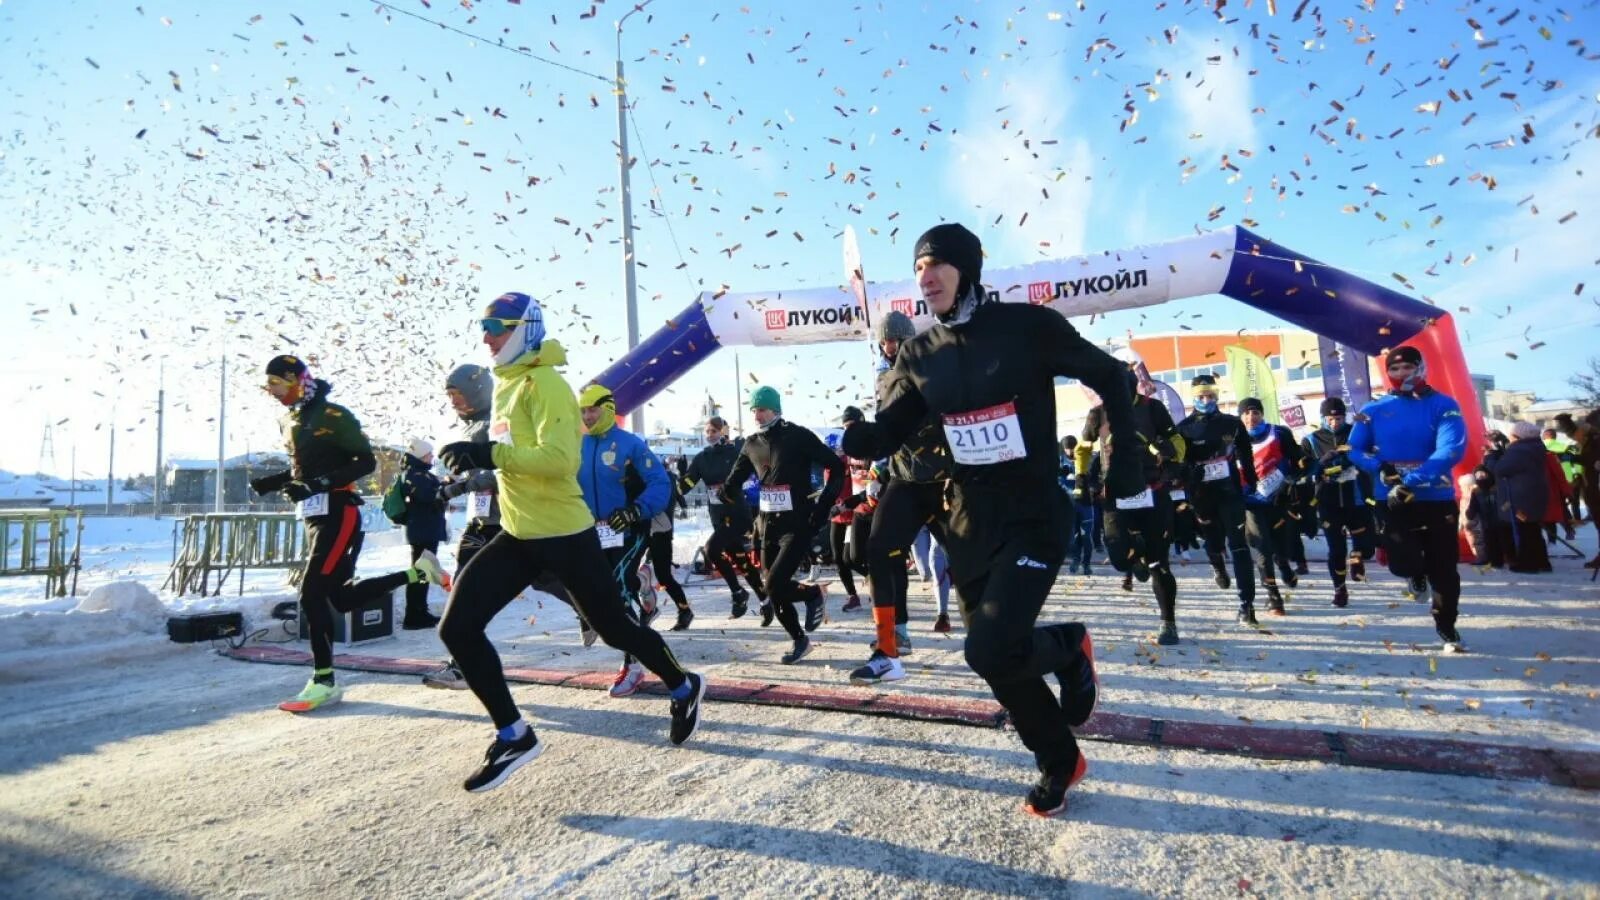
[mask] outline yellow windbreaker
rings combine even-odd
[[[527,353],[510,364],[496,367],[491,430],[503,529],[515,538],[525,539],[574,535],[594,525],[577,480],[581,421],[574,392],[554,367],[567,364],[565,351],[556,340],[545,340],[539,351]]]

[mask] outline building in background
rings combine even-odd
[[[1273,329],[1246,333],[1235,331],[1183,331],[1134,336],[1119,345],[1128,346],[1142,358],[1153,379],[1171,385],[1188,407],[1189,383],[1199,374],[1212,374],[1217,378],[1222,408],[1232,412],[1240,398],[1235,396],[1226,360],[1226,347],[1239,345],[1265,358],[1278,386],[1279,406],[1301,403],[1308,429],[1316,427],[1319,405],[1325,394],[1317,334],[1299,329]],[[1087,392],[1071,379],[1058,379],[1056,391],[1058,427],[1062,434],[1079,434],[1091,404]],[[1382,381],[1374,359],[1366,360],[1371,383],[1375,390]]]

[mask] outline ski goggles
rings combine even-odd
[[[513,319],[489,317],[479,320],[480,326],[485,333],[492,337],[499,337],[518,327],[525,320],[519,319]]]

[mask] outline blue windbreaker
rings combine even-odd
[[[671,497],[670,479],[663,465],[640,437],[620,428],[614,427],[597,437],[585,431],[581,439],[578,479],[585,501],[596,521],[604,521],[615,511],[630,502],[627,492],[627,473],[630,465],[645,485],[642,493],[631,501],[638,504],[642,519],[647,520],[664,511]]]
[[[1467,430],[1458,405],[1452,398],[1427,387],[1417,395],[1394,393],[1367,404],[1360,412],[1365,420],[1355,423],[1350,436],[1350,458],[1358,468],[1373,475],[1376,500],[1386,502],[1390,486],[1381,479],[1380,468],[1385,463],[1391,464],[1402,473],[1402,482],[1421,501],[1454,501],[1455,491],[1452,469],[1464,458],[1467,442]]]

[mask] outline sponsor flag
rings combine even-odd
[[[1318,345],[1326,397],[1338,397],[1344,400],[1349,411],[1353,413],[1358,411],[1371,400],[1370,382],[1366,356],[1358,351],[1335,342],[1328,338],[1319,336]]]
[[[1171,385],[1163,381],[1153,381],[1156,388],[1156,394],[1166,407],[1174,422],[1180,422],[1186,415],[1185,408],[1179,392]]]
[[[1277,397],[1277,385],[1267,361],[1259,355],[1240,345],[1230,345],[1225,348],[1226,359],[1235,394],[1235,401],[1254,396],[1261,401],[1267,420],[1276,424],[1282,424]]]

